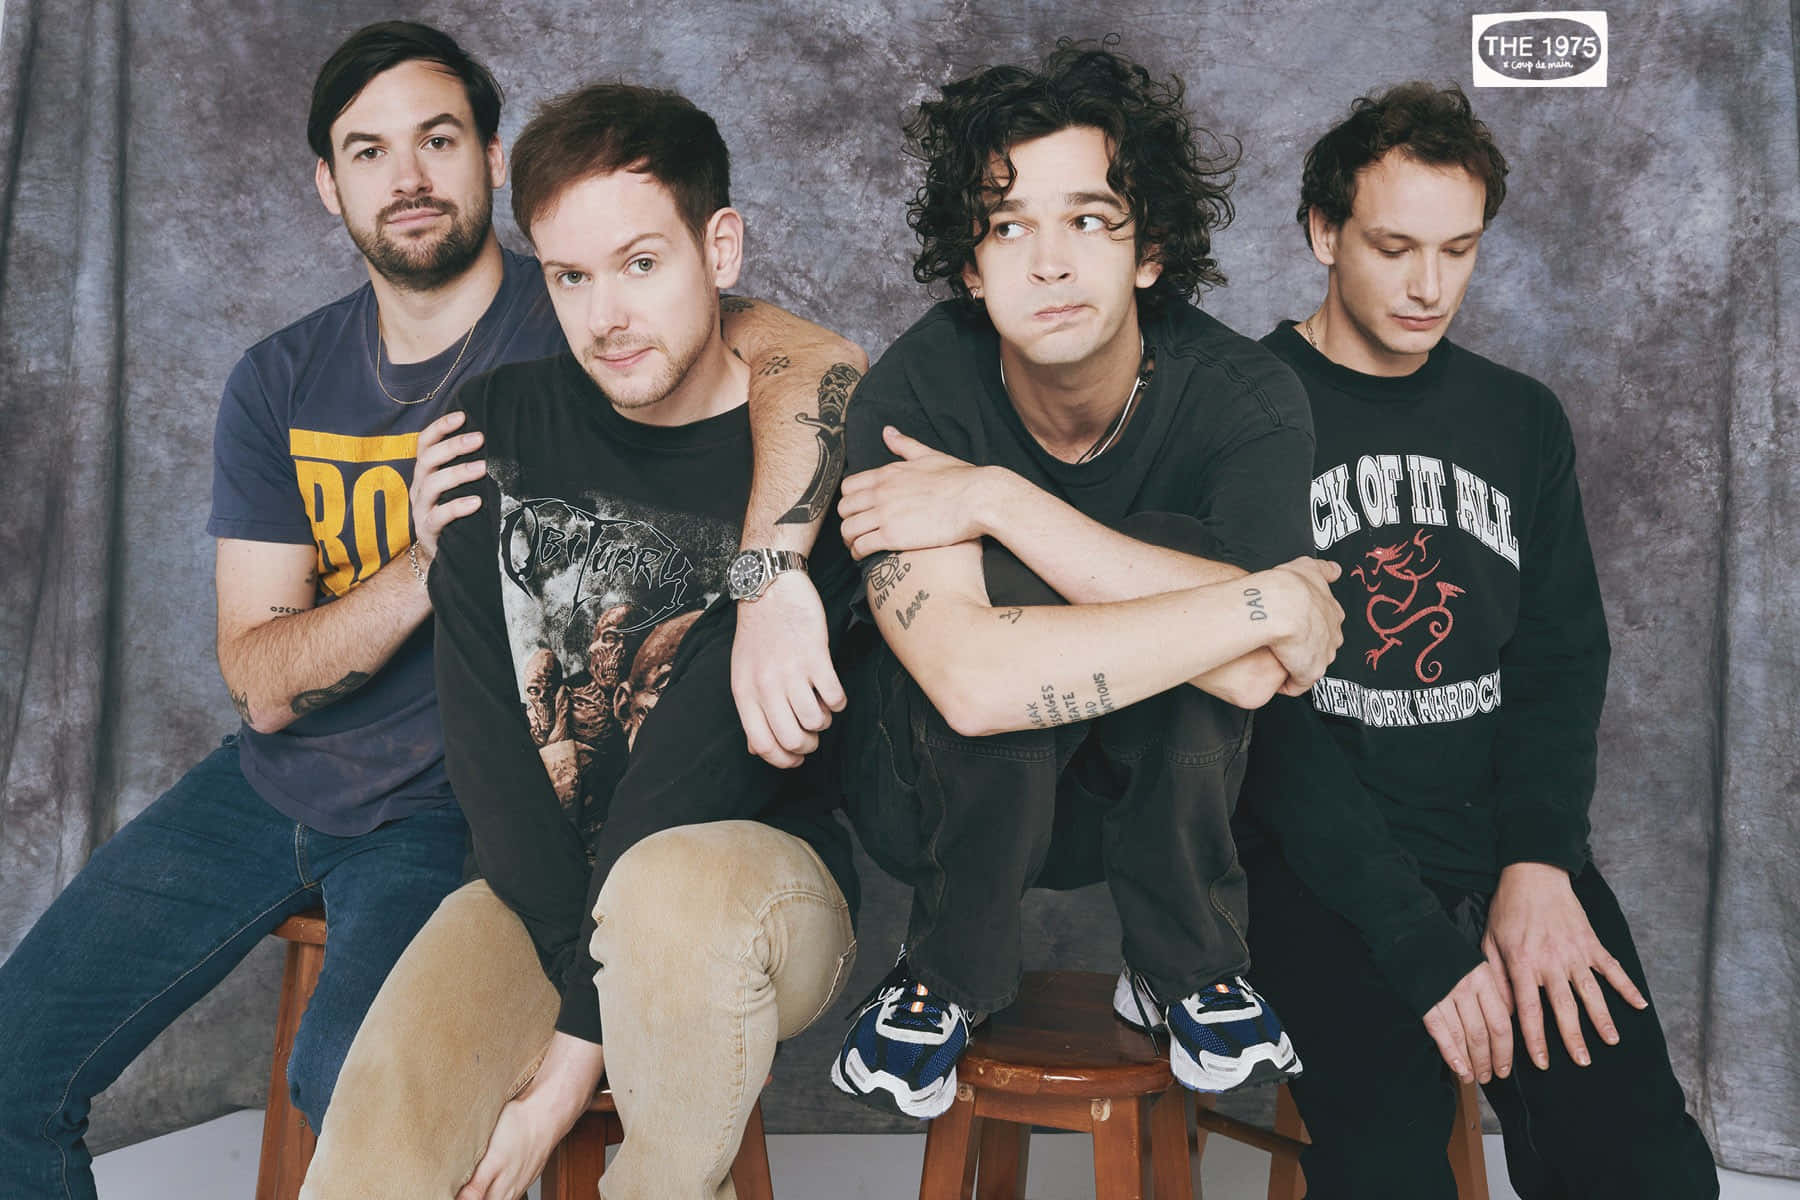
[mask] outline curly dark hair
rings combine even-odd
[[[1184,87],[1177,75],[1162,81],[1115,51],[1116,37],[1094,44],[1064,38],[1038,69],[995,65],[943,86],[937,99],[923,102],[905,124],[908,154],[925,162],[925,179],[908,205],[908,222],[922,243],[913,268],[919,283],[946,280],[959,298],[974,304],[961,275],[989,230],[991,211],[1009,189],[1015,171],[1008,151],[1015,145],[1073,127],[1098,128],[1107,138],[1112,153],[1107,184],[1125,201],[1135,225],[1137,252],[1162,264],[1155,284],[1137,294],[1140,306],[1151,313],[1172,297],[1190,298],[1199,288],[1225,284],[1225,276],[1211,253],[1212,235],[1234,217],[1229,195],[1239,150],[1191,121],[1183,107]]]
[[[1460,166],[1485,185],[1484,226],[1496,215],[1506,192],[1507,164],[1485,124],[1474,116],[1468,97],[1454,84],[1444,88],[1415,80],[1397,85],[1382,93],[1360,97],[1352,103],[1349,116],[1319,139],[1305,157],[1297,218],[1311,244],[1309,213],[1316,207],[1329,226],[1339,226],[1351,215],[1359,172],[1396,148],[1419,163],[1434,166]]]

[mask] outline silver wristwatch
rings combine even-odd
[[[727,586],[730,599],[754,601],[760,598],[778,574],[790,571],[804,571],[807,566],[807,558],[794,550],[754,549],[742,551],[730,561],[727,573]]]

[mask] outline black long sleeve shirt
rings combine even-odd
[[[1318,450],[1309,500],[1315,550],[1344,568],[1334,590],[1346,613],[1344,646],[1309,698],[1273,703],[1260,717],[1242,800],[1248,816],[1275,838],[1303,881],[1361,932],[1388,978],[1423,1013],[1479,961],[1479,952],[1456,932],[1426,884],[1490,892],[1502,866],[1538,860],[1579,872],[1587,857],[1587,811],[1595,780],[1596,731],[1604,695],[1610,645],[1574,470],[1573,443],[1565,414],[1548,388],[1444,340],[1417,372],[1398,378],[1365,375],[1331,363],[1285,322],[1263,342],[1298,373],[1311,399]]]

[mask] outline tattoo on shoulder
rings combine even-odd
[[[893,590],[912,568],[912,564],[895,551],[888,551],[881,554],[869,570],[867,577],[868,586],[873,595],[873,607],[877,612],[884,606]]]
[[[1040,686],[1038,697],[1027,702],[1024,713],[1031,727],[1042,728],[1053,727],[1096,718],[1115,711],[1117,706],[1110,691],[1106,676],[1103,672],[1092,673],[1089,683],[1067,688],[1048,682]]]
[[[852,393],[862,374],[849,363],[837,363],[830,367],[821,378],[818,391],[818,417],[797,413],[795,421],[814,428],[819,456],[814,474],[794,507],[777,519],[776,524],[809,524],[821,518],[837,488],[843,471],[845,415]]]
[[[291,711],[297,716],[304,716],[332,704],[354,691],[368,681],[370,674],[351,670],[335,683],[323,688],[304,691],[296,695],[291,702]]]
[[[793,365],[791,359],[784,355],[775,355],[769,359],[765,365],[758,371],[759,376],[770,377],[778,375]]]
[[[999,620],[1014,624],[1018,622],[1022,615],[1023,609],[1019,607],[1011,607],[1005,609],[997,610],[996,614]]]
[[[231,691],[228,687],[228,694],[237,713],[245,724],[251,724],[251,712],[246,691]]]
[[[755,307],[755,302],[748,298],[731,295],[722,295],[720,299],[720,307],[723,312],[734,313],[746,312]]]

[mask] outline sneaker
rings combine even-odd
[[[945,1112],[955,1100],[957,1089],[956,1063],[968,1043],[970,1024],[962,1007],[937,995],[909,976],[904,949],[894,968],[856,1010],[852,1026],[831,1069],[831,1081],[840,1090],[876,1108],[918,1118],[933,1118]]]
[[[1128,1024],[1154,1036],[1157,1031],[1169,1033],[1171,1068],[1176,1078],[1190,1090],[1220,1093],[1248,1085],[1282,1082],[1301,1074],[1302,1066],[1275,1012],[1241,976],[1216,982],[1168,1007],[1162,1004],[1142,976],[1126,966],[1116,983],[1113,1001],[1114,1013]]]

